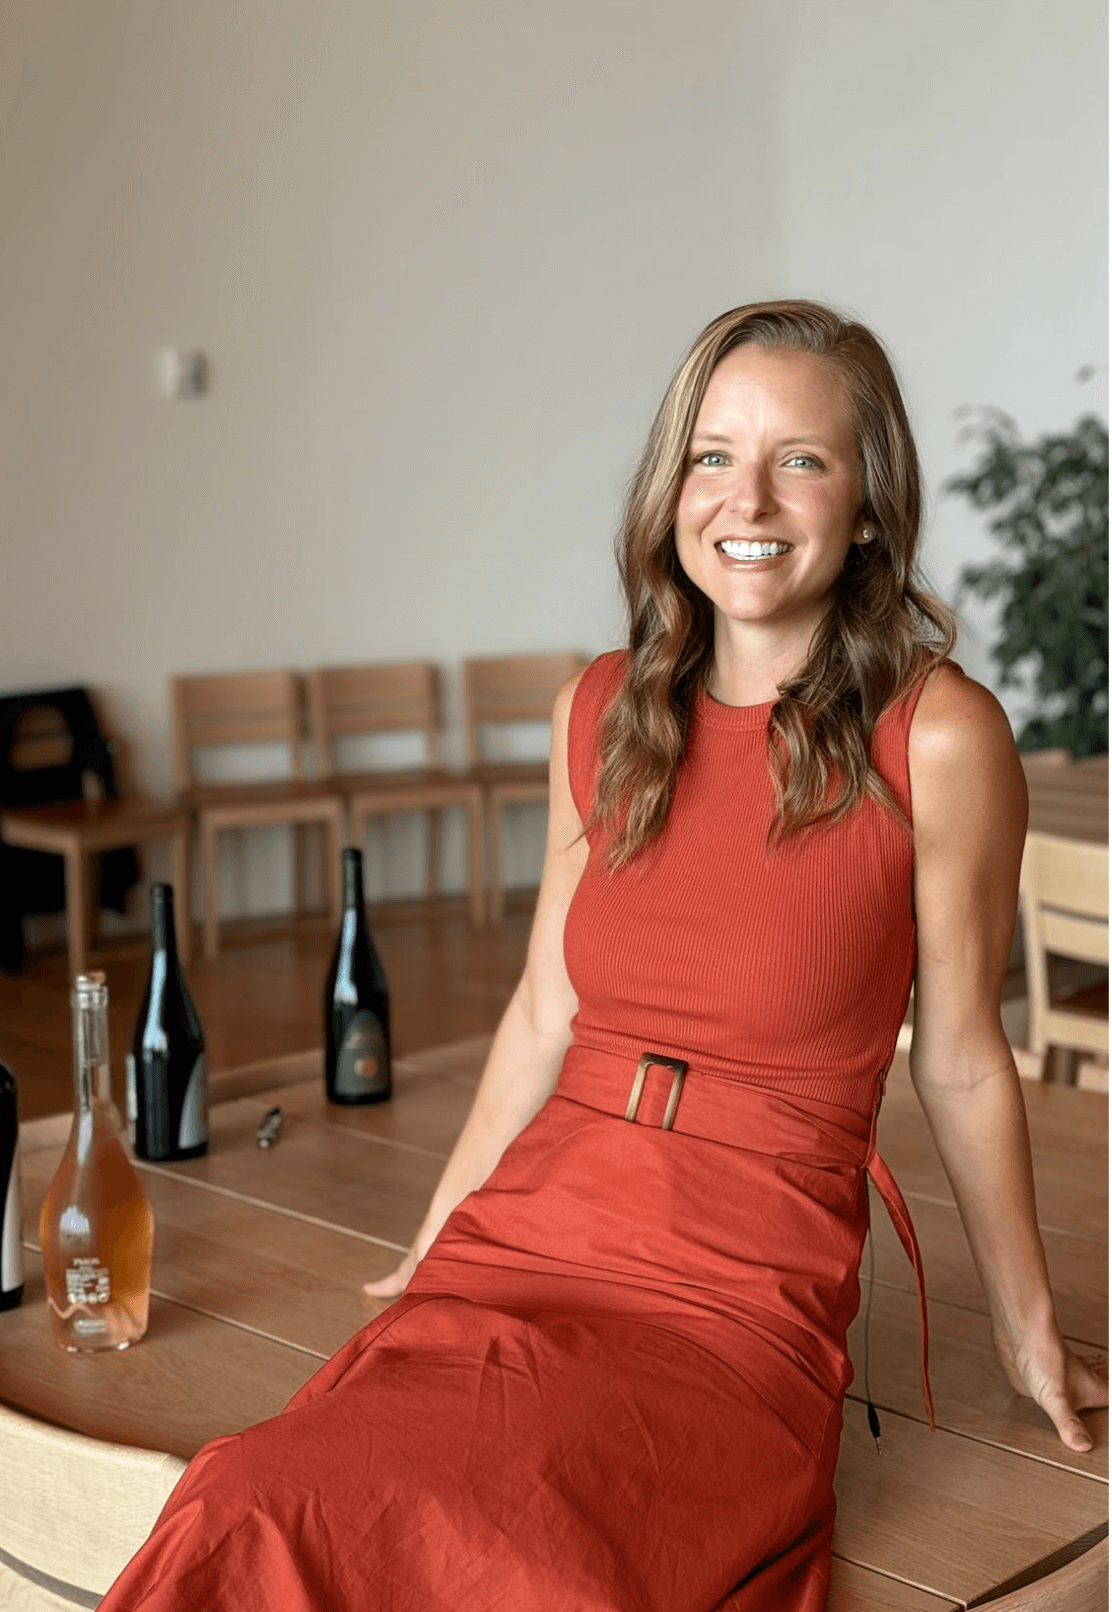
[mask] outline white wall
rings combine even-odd
[[[840,8],[815,0],[791,0],[778,119],[782,171],[790,192],[780,242],[782,280],[791,294],[818,295],[852,308],[881,333],[898,363],[930,491],[924,565],[936,589],[951,600],[962,565],[1001,552],[986,541],[983,517],[952,495],[938,496],[942,481],[971,462],[974,448],[959,445],[954,411],[963,405],[998,405],[1013,415],[1027,437],[1065,428],[1083,411],[1107,417],[1107,15],[1103,0],[1007,0],[856,0]],[[956,654],[967,672],[995,689],[992,607],[963,599],[965,629]],[[1026,703],[1023,693],[996,690],[1014,720]],[[1088,364],[1098,372],[1086,385],[1074,378]]]
[[[987,400],[1013,409],[1029,431],[1066,422],[1086,399],[1070,376],[1104,354],[1104,16],[1093,0],[1011,0],[1004,25],[997,0],[859,0],[835,9],[816,0],[572,0],[548,9],[513,0],[0,0],[0,689],[83,681],[104,692],[151,789],[170,784],[165,677],[178,671],[423,656],[450,668],[457,755],[456,667],[467,653],[610,645],[618,628],[610,547],[621,494],[664,382],[704,320],[737,302],[788,290],[856,307],[887,338],[906,381],[932,485],[957,464],[952,407]],[[224,866],[228,910],[271,910],[288,897],[288,848],[279,834]],[[214,367],[207,399],[172,405],[154,394],[152,355],[166,341],[203,347]],[[941,589],[986,544],[976,520],[951,500],[939,506],[926,564]],[[534,877],[541,824],[534,817],[509,841],[510,881]],[[415,832],[394,837],[390,894],[419,886]],[[967,669],[993,683],[981,635],[964,652]],[[450,881],[460,883],[460,837],[449,842]]]

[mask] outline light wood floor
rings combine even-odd
[[[534,897],[516,896],[500,928],[472,931],[461,903],[443,903],[433,911],[417,903],[371,916],[374,936],[390,984],[394,1050],[397,1055],[494,1031],[523,966]],[[226,945],[217,960],[207,964],[196,950],[186,975],[204,1027],[210,1071],[217,1072],[321,1044],[322,990],[334,943],[332,932],[315,919],[299,923],[226,925]],[[18,976],[0,974],[0,1057],[16,1075],[23,1121],[72,1107],[72,1064],[68,973],[63,951],[31,956]],[[124,1060],[149,972],[148,943],[134,939],[100,948],[89,966],[105,969],[110,993],[110,1039],[114,1089],[122,1113]]]

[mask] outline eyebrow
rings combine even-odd
[[[822,447],[829,451],[833,451],[827,441],[820,437],[803,434],[782,439],[773,446],[778,450],[793,445],[805,445]],[[697,442],[719,443],[728,445],[732,440],[729,436],[721,433],[705,431],[695,431],[691,439],[692,443]]]

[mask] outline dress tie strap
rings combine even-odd
[[[884,1202],[896,1231],[915,1272],[919,1292],[922,1350],[921,1359],[921,1377],[923,1398],[929,1426],[932,1432],[936,1430],[935,1418],[928,1369],[928,1317],[924,1274],[920,1251],[910,1214],[892,1172],[876,1150],[874,1140],[866,1162],[866,1171]]]

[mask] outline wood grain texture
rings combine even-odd
[[[350,1107],[328,1103],[324,1095],[323,1080],[304,1082],[291,1086],[252,1094],[261,1111],[273,1104],[281,1107],[284,1115],[296,1115],[320,1126],[362,1136],[376,1143],[388,1143],[444,1160],[453,1146],[473,1101],[473,1090],[464,1083],[419,1072],[408,1059],[404,1065],[395,1066],[393,1098],[385,1103]]]
[[[1108,1345],[1107,1253],[1102,1244],[1045,1230],[1042,1234],[1059,1323],[1065,1335],[1101,1347]],[[928,1296],[980,1313],[987,1313],[983,1292],[955,1206],[904,1194],[914,1222],[924,1264]],[[878,1282],[904,1290],[914,1287],[914,1274],[878,1194],[871,1190],[870,1197],[875,1255],[875,1275]],[[868,1249],[861,1268],[868,1275]]]
[[[1108,1098],[1104,1093],[1075,1091],[1069,1104],[1063,1104],[1052,1086],[1026,1080],[1021,1082],[1031,1143],[1039,1223],[1044,1229],[1108,1243]],[[951,1188],[908,1073],[906,1054],[898,1054],[890,1074],[878,1126],[878,1147],[904,1192],[953,1201]]]
[[[1096,1443],[1087,1455],[1070,1451],[1061,1441],[1051,1422],[1034,1402],[1015,1393],[1004,1374],[992,1343],[988,1317],[938,1302],[929,1304],[930,1370],[937,1426],[1104,1481],[1108,1478],[1108,1410],[1084,1411],[1084,1420]],[[869,1334],[869,1376],[872,1399],[881,1410],[891,1409],[912,1420],[925,1420],[920,1384],[919,1309],[917,1295],[875,1284]],[[846,1416],[863,1417],[865,1316],[869,1290],[863,1283],[862,1308],[850,1332],[850,1351],[856,1375]],[[882,1413],[882,1442],[887,1450],[887,1419]],[[893,1437],[898,1436],[904,1423],[893,1423]]]
[[[921,1423],[902,1420],[878,1456],[863,1414],[846,1415],[836,1482],[839,1511],[834,1543],[836,1554],[915,1584],[960,1604],[979,1596],[1106,1520],[1107,1487],[1063,1469],[1029,1461],[983,1443],[943,1431],[933,1434]]]
[[[3,1315],[3,1347],[0,1351],[0,1399],[17,1410],[101,1439],[167,1451],[188,1460],[204,1442],[278,1413],[318,1366],[318,1360],[305,1353],[159,1298],[152,1299],[149,1329],[142,1342],[120,1353],[68,1354],[57,1349],[51,1340],[41,1268],[31,1259],[23,1305]]]
[[[880,1574],[851,1562],[835,1557],[833,1562],[830,1593],[827,1612],[959,1612],[957,1604],[952,1600],[937,1597],[914,1586]]]
[[[321,1223],[383,1241],[399,1250],[408,1246],[423,1218],[443,1165],[439,1157],[379,1144],[366,1136],[291,1115],[284,1124],[278,1145],[266,1151],[255,1146],[254,1135],[260,1116],[260,1104],[254,1099],[239,1099],[213,1109],[210,1120],[210,1153],[196,1160],[143,1167],[143,1174],[165,1172],[251,1202],[271,1206]]]
[[[384,1275],[397,1264],[399,1253],[353,1234],[316,1225],[278,1211],[219,1194],[165,1170],[149,1168],[141,1173],[156,1225],[152,1286],[162,1297],[309,1352],[323,1362],[385,1306],[362,1298],[361,1282]],[[33,1232],[37,1210],[56,1165],[56,1153],[40,1151],[26,1156],[22,1173],[26,1227]],[[28,1262],[37,1264],[40,1256],[36,1239],[27,1236]]]

